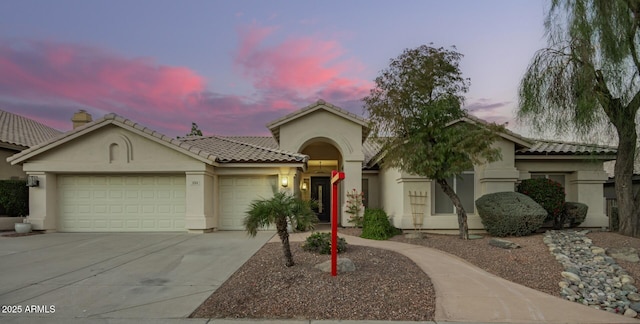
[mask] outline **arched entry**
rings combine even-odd
[[[319,202],[316,210],[320,223],[330,223],[330,197],[331,193],[330,176],[332,170],[342,170],[342,155],[337,147],[333,144],[331,140],[324,138],[315,138],[306,142],[301,148],[300,153],[310,156],[307,171],[300,174],[301,180],[300,187],[302,199],[313,199]]]

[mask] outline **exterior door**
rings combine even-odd
[[[318,208],[315,210],[319,220],[322,223],[330,223],[330,216],[331,208],[330,204],[331,186],[329,177],[311,177],[311,199],[318,201]]]

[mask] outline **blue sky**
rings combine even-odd
[[[363,113],[360,99],[368,93],[378,72],[405,49],[431,43],[435,46],[454,46],[463,54],[462,71],[472,81],[465,106],[475,115],[491,121],[509,122],[509,128],[526,135],[527,131],[514,122],[518,84],[534,53],[545,45],[543,21],[547,0],[428,1],[153,1],[149,0],[115,1],[25,1],[3,0],[0,7],[0,108],[38,120],[61,130],[70,130],[70,116],[79,109],[86,109],[96,118],[114,112],[170,136],[188,133],[192,121],[197,122],[205,134],[234,135],[267,135],[265,123],[321,99],[358,114]]]

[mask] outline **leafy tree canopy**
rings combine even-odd
[[[455,51],[455,47],[448,49],[423,45],[413,49],[407,49],[398,57],[390,61],[389,67],[383,70],[375,80],[375,86],[364,100],[365,109],[369,115],[373,137],[381,144],[382,164],[386,167],[395,167],[407,172],[427,177],[436,181],[451,200],[457,211],[461,239],[468,239],[467,216],[461,201],[446,179],[451,176],[456,176],[467,170],[472,169],[473,165],[500,159],[500,150],[491,145],[497,137],[496,131],[504,131],[502,126],[481,122],[471,118],[463,108],[464,95],[468,90],[470,81],[462,76],[458,63],[463,55]]]
[[[608,136],[614,129],[617,136],[618,147],[615,169],[615,188],[619,211],[620,231],[625,235],[640,236],[640,199],[633,191],[632,179],[637,144],[637,130],[636,123],[640,106],[640,57],[637,49],[640,39],[640,0],[553,0],[545,22],[549,46],[536,53],[520,85],[520,102],[518,116],[541,132],[549,128],[558,134],[578,134],[584,138],[597,139],[602,130],[606,130]]]
[[[414,49],[407,49],[398,57],[390,61],[390,65],[375,80],[375,87],[364,100],[371,124],[372,134],[382,146],[384,156],[383,165],[396,168],[433,179],[443,179],[460,174],[465,171],[473,168],[473,164],[500,159],[500,151],[490,146],[496,137],[495,132],[504,130],[502,126],[493,124],[458,122],[469,115],[462,107],[464,100],[464,95],[468,90],[470,83],[469,79],[463,77],[458,64],[463,55],[454,49],[436,48],[424,45]]]

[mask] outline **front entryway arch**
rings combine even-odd
[[[364,157],[362,145],[369,133],[368,122],[362,118],[340,108],[320,100],[318,102],[272,122],[267,125],[282,150],[293,152],[309,154],[311,163],[307,166],[314,167],[314,159],[323,160],[311,152],[315,149],[328,149],[332,147],[339,152],[340,156],[337,160],[336,169],[345,173],[345,179],[341,184],[341,200],[342,204],[340,222],[343,226],[349,226],[349,215],[345,213],[346,190],[361,192],[362,188],[362,170]],[[304,184],[304,178],[300,178],[300,190]],[[306,185],[310,186],[310,182]]]

